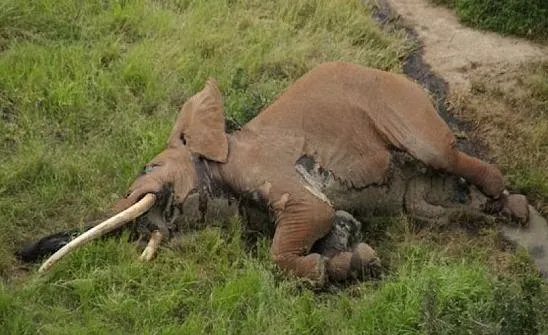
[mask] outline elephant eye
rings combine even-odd
[[[186,139],[184,134],[181,134],[180,137],[180,139],[184,146],[185,144],[186,146]]]

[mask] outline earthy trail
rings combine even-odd
[[[494,71],[505,71],[506,67],[532,61],[548,59],[548,47],[533,43],[523,39],[502,36],[496,33],[477,30],[462,25],[454,13],[448,9],[430,4],[425,0],[386,0],[392,8],[408,26],[412,26],[423,45],[423,60],[429,64],[434,72],[444,78],[447,82],[451,91],[466,90],[470,87],[470,74],[476,69],[481,67],[484,74],[487,69]]]
[[[470,95],[473,78],[487,74],[496,76],[516,68],[523,64],[535,61],[548,60],[548,46],[536,44],[523,39],[502,36],[495,33],[477,30],[462,25],[454,13],[448,9],[430,4],[425,0],[385,0],[378,2],[379,8],[376,14],[377,19],[383,20],[395,15],[408,30],[411,36],[421,44],[421,50],[410,55],[404,66],[404,72],[418,81],[433,93],[437,100],[437,106],[441,115],[456,131],[467,130],[467,123],[456,118],[446,110],[447,96]],[[501,233],[504,238],[528,250],[543,275],[548,279],[548,222],[531,206],[530,220],[526,228],[505,226],[501,227]],[[478,156],[483,156],[485,148],[477,149],[481,141],[472,140],[459,141],[459,147]]]

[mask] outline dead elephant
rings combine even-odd
[[[151,161],[131,186],[128,194],[114,206],[115,216],[65,245],[43,264],[41,271],[48,269],[52,264],[77,246],[139,217],[146,220],[151,238],[143,257],[150,258],[161,239],[166,239],[179,221],[195,208],[203,219],[207,212],[208,199],[228,196],[269,212],[273,218],[274,234],[271,249],[272,258],[279,268],[321,285],[330,280],[344,280],[368,272],[380,263],[372,247],[356,239],[356,225],[360,225],[348,212],[359,218],[365,211],[386,208],[409,212],[413,215],[438,219],[449,212],[443,202],[475,208],[479,212],[503,213],[522,221],[527,221],[528,205],[524,197],[506,192],[502,174],[495,166],[461,152],[456,147],[455,137],[433,107],[428,96],[421,87],[403,76],[343,62],[332,62],[319,65],[294,83],[271,105],[235,133],[226,134],[221,95],[214,80],[209,80],[203,89],[184,104],[169,137],[166,148]],[[425,177],[449,174],[453,183],[434,187],[442,193],[433,201],[434,192],[424,187],[436,184],[421,182]],[[459,187],[460,177],[481,191],[473,193],[446,192],[446,187]]]

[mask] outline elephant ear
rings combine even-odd
[[[183,106],[172,131],[167,144],[172,147],[176,146],[185,145],[191,152],[202,156],[210,160],[226,163],[228,155],[228,142],[225,130],[225,121],[223,113],[222,100],[221,94],[214,79],[209,79],[202,90],[190,98]]]

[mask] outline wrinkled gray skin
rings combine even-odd
[[[301,177],[301,182],[316,196],[332,204],[337,211],[333,223],[333,229],[329,234],[314,245],[313,250],[328,257],[337,252],[350,250],[363,239],[362,232],[368,221],[374,217],[396,216],[405,213],[412,218],[440,225],[465,216],[468,221],[500,219],[507,224],[500,229],[505,238],[529,250],[543,274],[548,276],[548,256],[544,245],[548,239],[548,227],[545,220],[530,206],[530,222],[524,227],[519,227],[501,212],[503,204],[486,196],[474,186],[466,183],[462,178],[432,170],[404,153],[395,152],[389,179],[385,184],[358,189],[349,188],[338,182],[332,174],[322,169],[312,160],[306,157],[301,158],[295,166]],[[239,214],[248,232],[258,232],[270,236],[274,233],[273,217],[268,211],[267,207],[256,194],[250,193],[236,199],[218,190],[212,190],[206,200],[202,197],[201,201],[199,194],[193,194],[185,202],[181,213],[174,214],[171,208],[162,212],[157,209],[150,212],[144,220],[142,242],[147,241],[151,223],[155,229],[160,228],[164,233],[172,236],[177,232],[205,227],[213,222],[220,222]],[[371,269],[373,276],[376,269]]]

